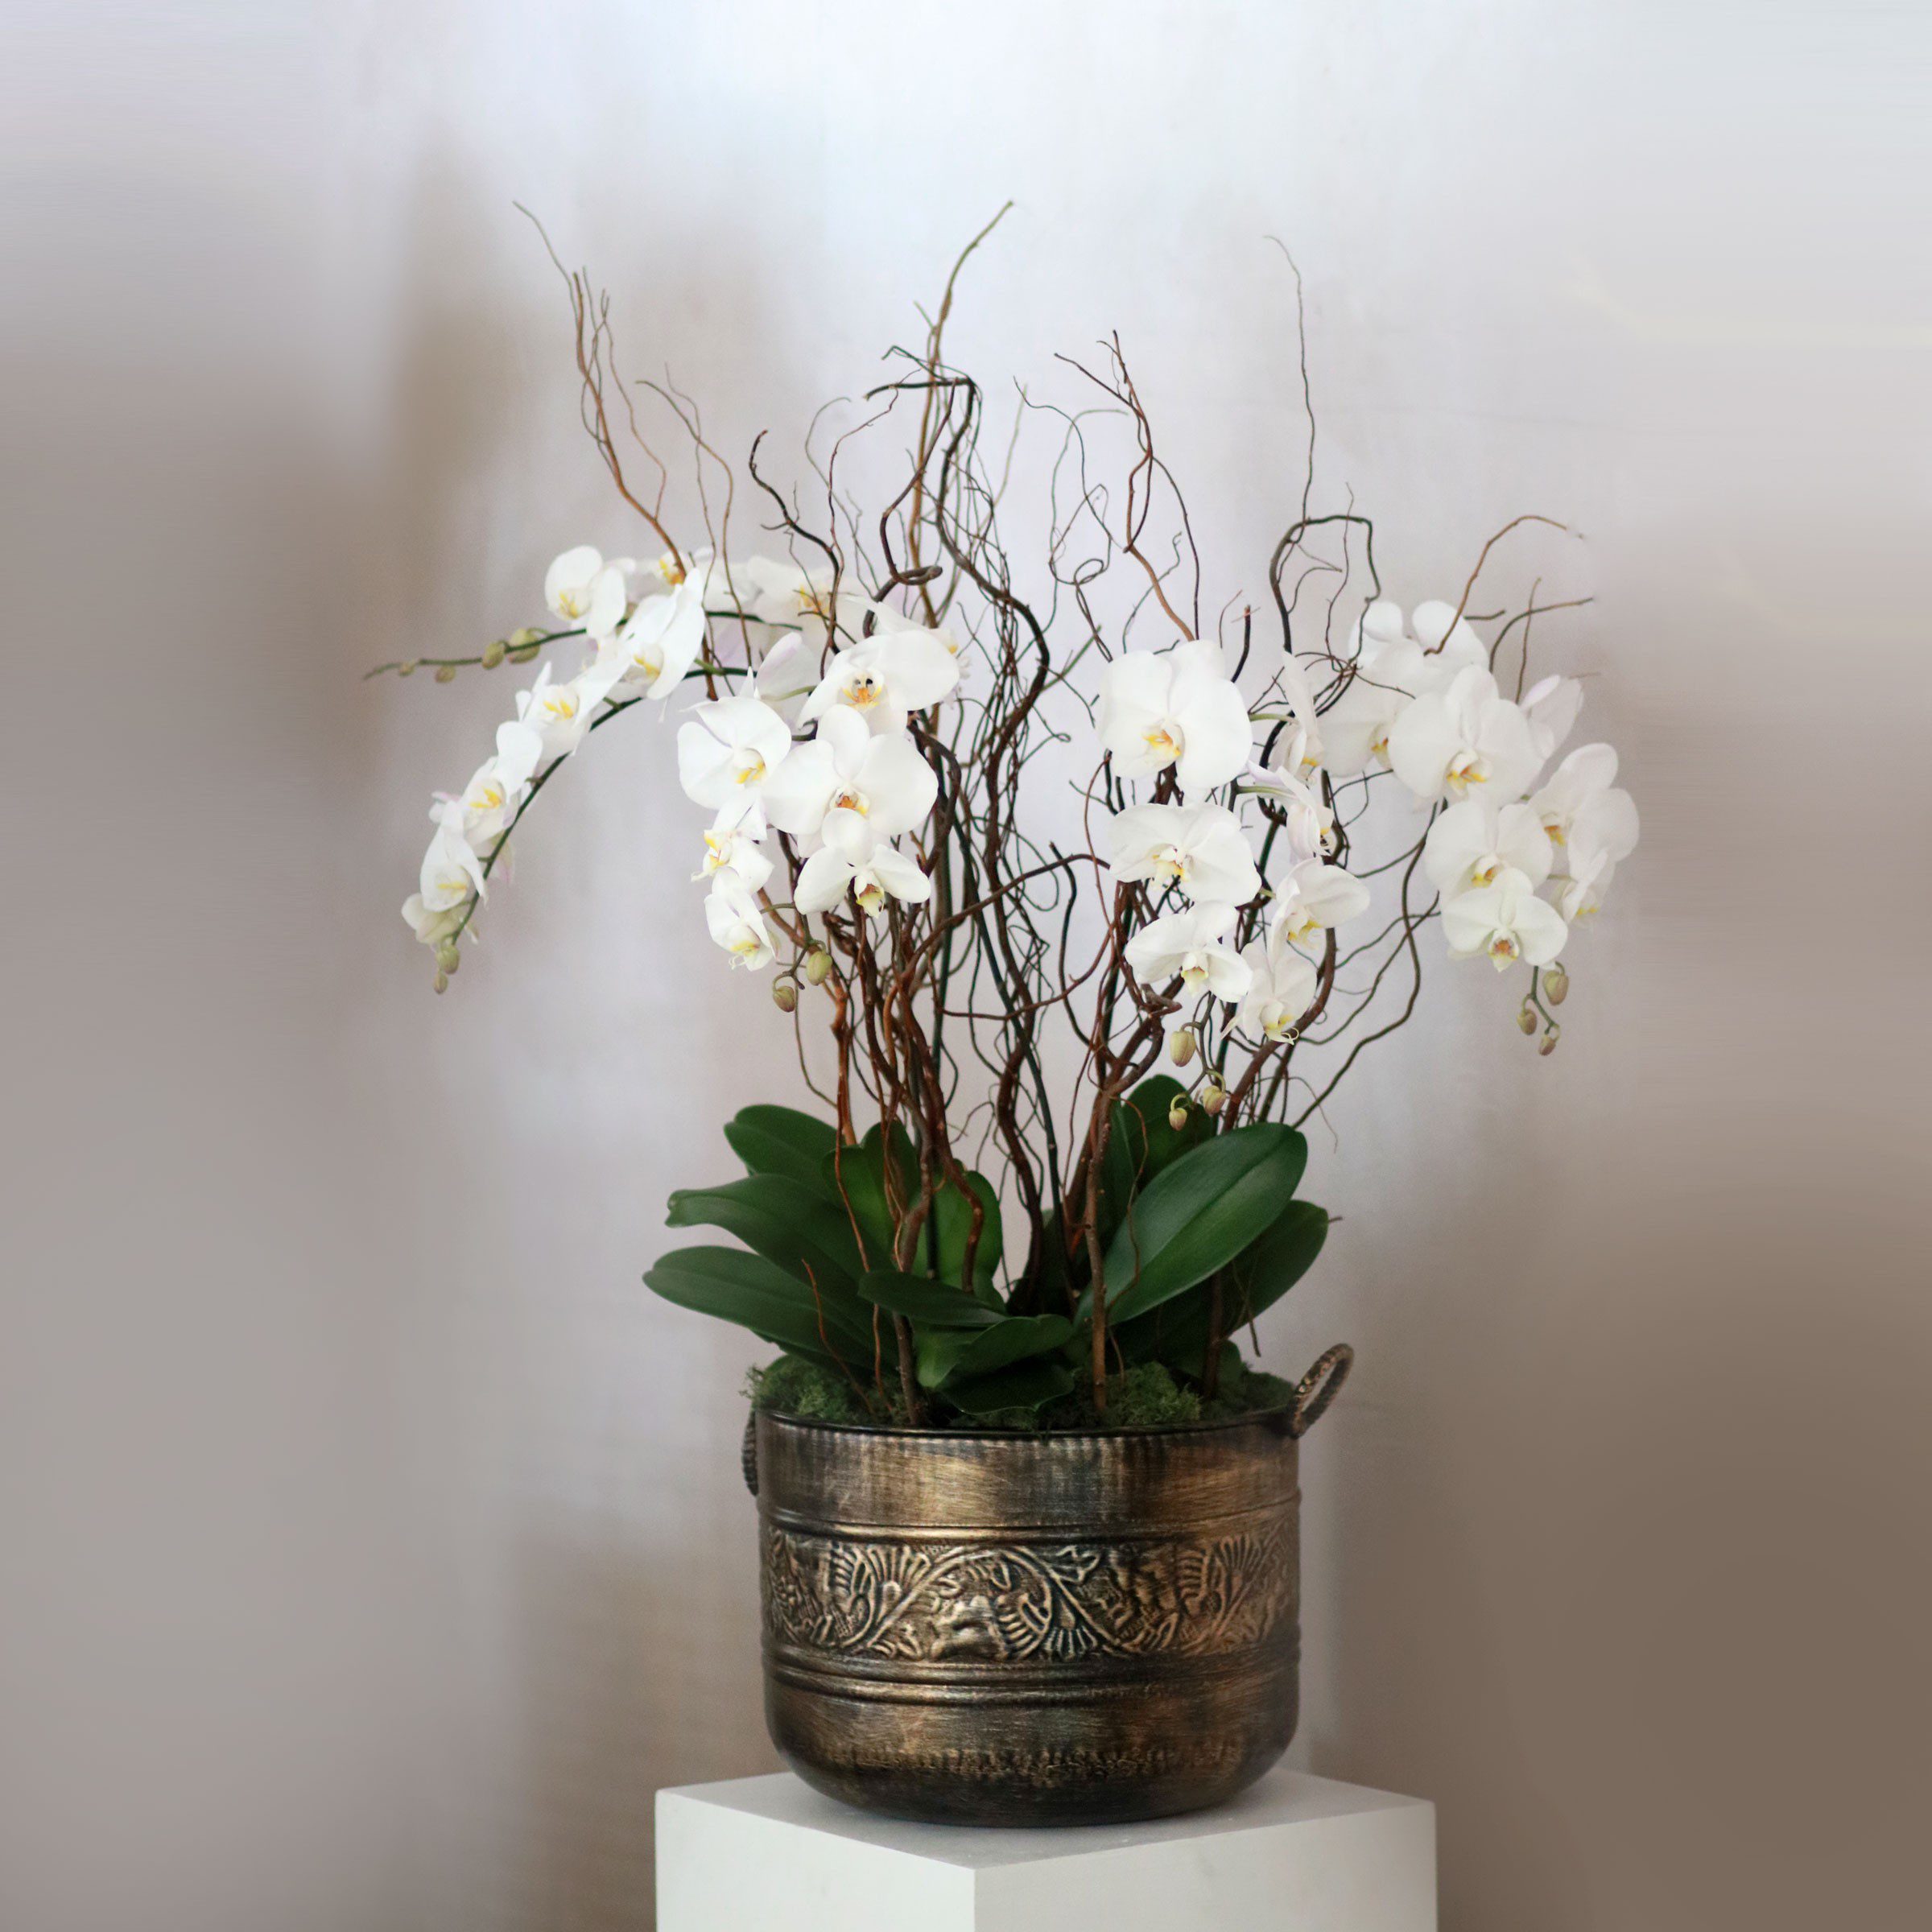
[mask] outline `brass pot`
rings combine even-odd
[[[774,1744],[802,1777],[821,1791],[867,1809],[930,1822],[1010,1827],[1131,1822],[1221,1802],[1262,1775],[1291,1741],[1298,1717],[1298,1439],[1338,1389],[1351,1358],[1338,1348],[1318,1361],[1287,1408],[1232,1422],[1166,1429],[1022,1434],[836,1426],[758,1413],[746,1440],[746,1475],[759,1500],[767,1723]]]

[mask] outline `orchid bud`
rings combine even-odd
[[[772,988],[772,997],[774,1003],[781,1011],[789,1013],[795,1010],[799,1001],[795,982],[787,977],[774,980]]]
[[[1561,1005],[1566,998],[1569,987],[1569,976],[1566,970],[1558,964],[1546,968],[1542,976],[1542,985],[1546,997],[1551,1005]]]
[[[822,985],[830,976],[833,962],[828,950],[821,946],[814,945],[807,950],[803,960],[803,972],[807,982],[815,986]]]
[[[1225,1107],[1228,1096],[1227,1090],[1218,1080],[1212,1078],[1206,1083],[1202,1092],[1202,1104],[1205,1112],[1211,1117],[1218,1117]]]
[[[1195,1032],[1191,1026],[1183,1026],[1176,1030],[1170,1037],[1168,1042],[1168,1053],[1172,1063],[1178,1067],[1185,1067],[1191,1062],[1196,1051],[1197,1042]]]
[[[526,663],[537,657],[539,647],[534,645],[511,649],[508,654],[510,661],[515,663]]]
[[[435,673],[435,680],[440,683],[448,683],[454,682],[456,675],[456,667],[452,664],[444,664],[438,667]]]
[[[407,678],[412,675],[418,667],[417,661],[408,661],[397,667],[398,677]]]
[[[510,634],[507,642],[512,650],[533,646],[541,642],[544,634],[538,630],[526,626],[520,628]]]
[[[436,962],[440,971],[445,975],[454,975],[460,968],[460,952],[456,940],[447,938],[437,945],[435,954]]]
[[[1170,1107],[1167,1117],[1170,1129],[1178,1132],[1186,1126],[1189,1109],[1185,1097],[1177,1096]]]
[[[1538,1044],[1538,1050],[1540,1056],[1546,1056],[1554,1051],[1560,1036],[1560,1027],[1552,1021]]]
[[[447,991],[449,983],[448,976],[440,969],[435,975],[432,980],[433,989],[436,993],[440,995]]]
[[[481,663],[485,669],[493,669],[503,662],[509,648],[506,640],[496,640],[486,646],[481,654]]]
[[[1521,1031],[1526,1035],[1532,1034],[1536,1031],[1538,1022],[1538,1016],[1530,998],[1525,997],[1518,1012],[1517,1022]]]

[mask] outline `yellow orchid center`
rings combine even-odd
[[[654,568],[667,584],[673,588],[685,580],[687,573],[675,554],[667,552],[657,559]]]
[[[1486,887],[1492,883],[1502,868],[1502,860],[1493,857],[1486,862],[1480,864],[1472,871],[1471,877],[1472,886]]]
[[[554,720],[567,720],[575,717],[580,708],[576,693],[567,688],[556,688],[546,693],[544,705],[547,715]]]
[[[869,881],[856,890],[855,897],[861,910],[869,915],[875,914],[884,903],[885,894],[883,890],[876,881]]]
[[[1153,856],[1152,866],[1156,877],[1169,884],[1179,883],[1186,875],[1187,868],[1184,859],[1176,847],[1168,846],[1160,849]]]
[[[1513,935],[1508,933],[1496,933],[1490,941],[1487,950],[1490,958],[1500,965],[1516,960],[1520,956],[1517,942]]]
[[[736,782],[741,785],[749,785],[761,781],[766,774],[766,765],[762,756],[753,751],[747,750],[740,753],[740,766],[736,775]]]
[[[841,790],[832,799],[830,809],[843,809],[852,811],[861,816],[869,816],[868,803],[863,796],[853,790]]]
[[[878,702],[882,694],[882,689],[877,679],[869,672],[861,672],[850,678],[846,688],[847,700],[853,707],[862,711],[870,709]]]
[[[1459,798],[1466,794],[1471,786],[1488,782],[1491,774],[1488,762],[1480,753],[1470,752],[1459,754],[1449,766],[1446,776],[1447,787]]]
[[[1181,746],[1174,733],[1166,724],[1157,726],[1144,734],[1144,741],[1152,753],[1163,762],[1172,762],[1180,755]]]
[[[588,607],[587,603],[582,601],[575,590],[564,590],[559,593],[558,601],[560,611],[564,617],[573,619],[579,618],[586,614]]]

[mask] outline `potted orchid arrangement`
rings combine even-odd
[[[1258,1525],[1293,1509],[1280,1458],[1339,1386],[1348,1354],[1333,1350],[1298,1389],[1257,1371],[1236,1340],[1318,1257],[1329,1219],[1301,1195],[1307,1121],[1364,1053],[1414,1013],[1428,955],[1482,963],[1509,982],[1513,1021],[1550,1052],[1575,949],[1637,836],[1608,745],[1570,749],[1583,688],[1532,663],[1533,620],[1560,605],[1475,609],[1500,531],[1455,593],[1403,609],[1385,594],[1368,517],[1300,506],[1267,558],[1258,598],[1210,606],[1184,502],[1117,340],[1071,371],[1092,407],[1021,407],[1053,435],[1045,540],[1025,568],[1002,539],[1003,481],[981,448],[987,398],[943,353],[952,281],[917,352],[895,352],[860,424],[781,481],[759,441],[736,478],[675,389],[621,382],[604,297],[570,275],[585,422],[646,555],[567,548],[543,581],[544,619],[467,657],[419,659],[438,679],[541,660],[476,773],[432,807],[433,834],[404,914],[446,989],[503,885],[514,840],[545,788],[609,728],[674,729],[701,915],[724,964],[765,983],[795,1028],[809,1107],[759,1097],[724,1129],[744,1174],[670,1197],[669,1224],[730,1236],[667,1253],[645,1277],[669,1301],[743,1325],[782,1352],[755,1380],[773,1733],[807,1777],[863,1803],[947,1818],[1119,1818],[1210,1801],[1257,1773],[1291,1732],[1292,1534],[1250,1550],[1268,1615],[1231,1624],[1202,1543],[1100,1444],[1158,1438],[1169,1484],[1237,1466]],[[1120,1719],[1044,1693],[1024,1746],[950,1736],[951,1769],[921,1731],[858,1718],[836,1668],[998,1670],[1018,1659],[1140,1658],[1155,1674],[1232,1645],[1261,1672],[1234,1710],[1199,1682],[1162,1718],[1231,1745],[1179,1769],[1094,1731]],[[1170,1530],[1170,1636],[1154,1642],[1110,1558],[1075,1579],[1043,1558],[1036,1535],[1118,1551],[1116,1505]],[[939,1530],[1012,1521],[1010,1528],[935,1583],[920,1566]],[[640,402],[683,444],[696,483],[678,514]],[[1055,1443],[1087,1445],[1078,1508],[1046,1463]],[[759,506],[760,539],[737,542],[746,499]],[[828,1489],[828,1456],[857,1459]]]

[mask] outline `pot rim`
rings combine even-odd
[[[753,1408],[753,1418],[766,1417],[793,1427],[840,1435],[881,1437],[910,1442],[1005,1442],[1037,1446],[1054,1443],[1216,1434],[1259,1424],[1294,1440],[1290,1424],[1296,1405],[1293,1396],[1282,1404],[1236,1417],[1182,1423],[1026,1430],[986,1427],[915,1428],[868,1423],[844,1423],[794,1416],[776,1409]]]

